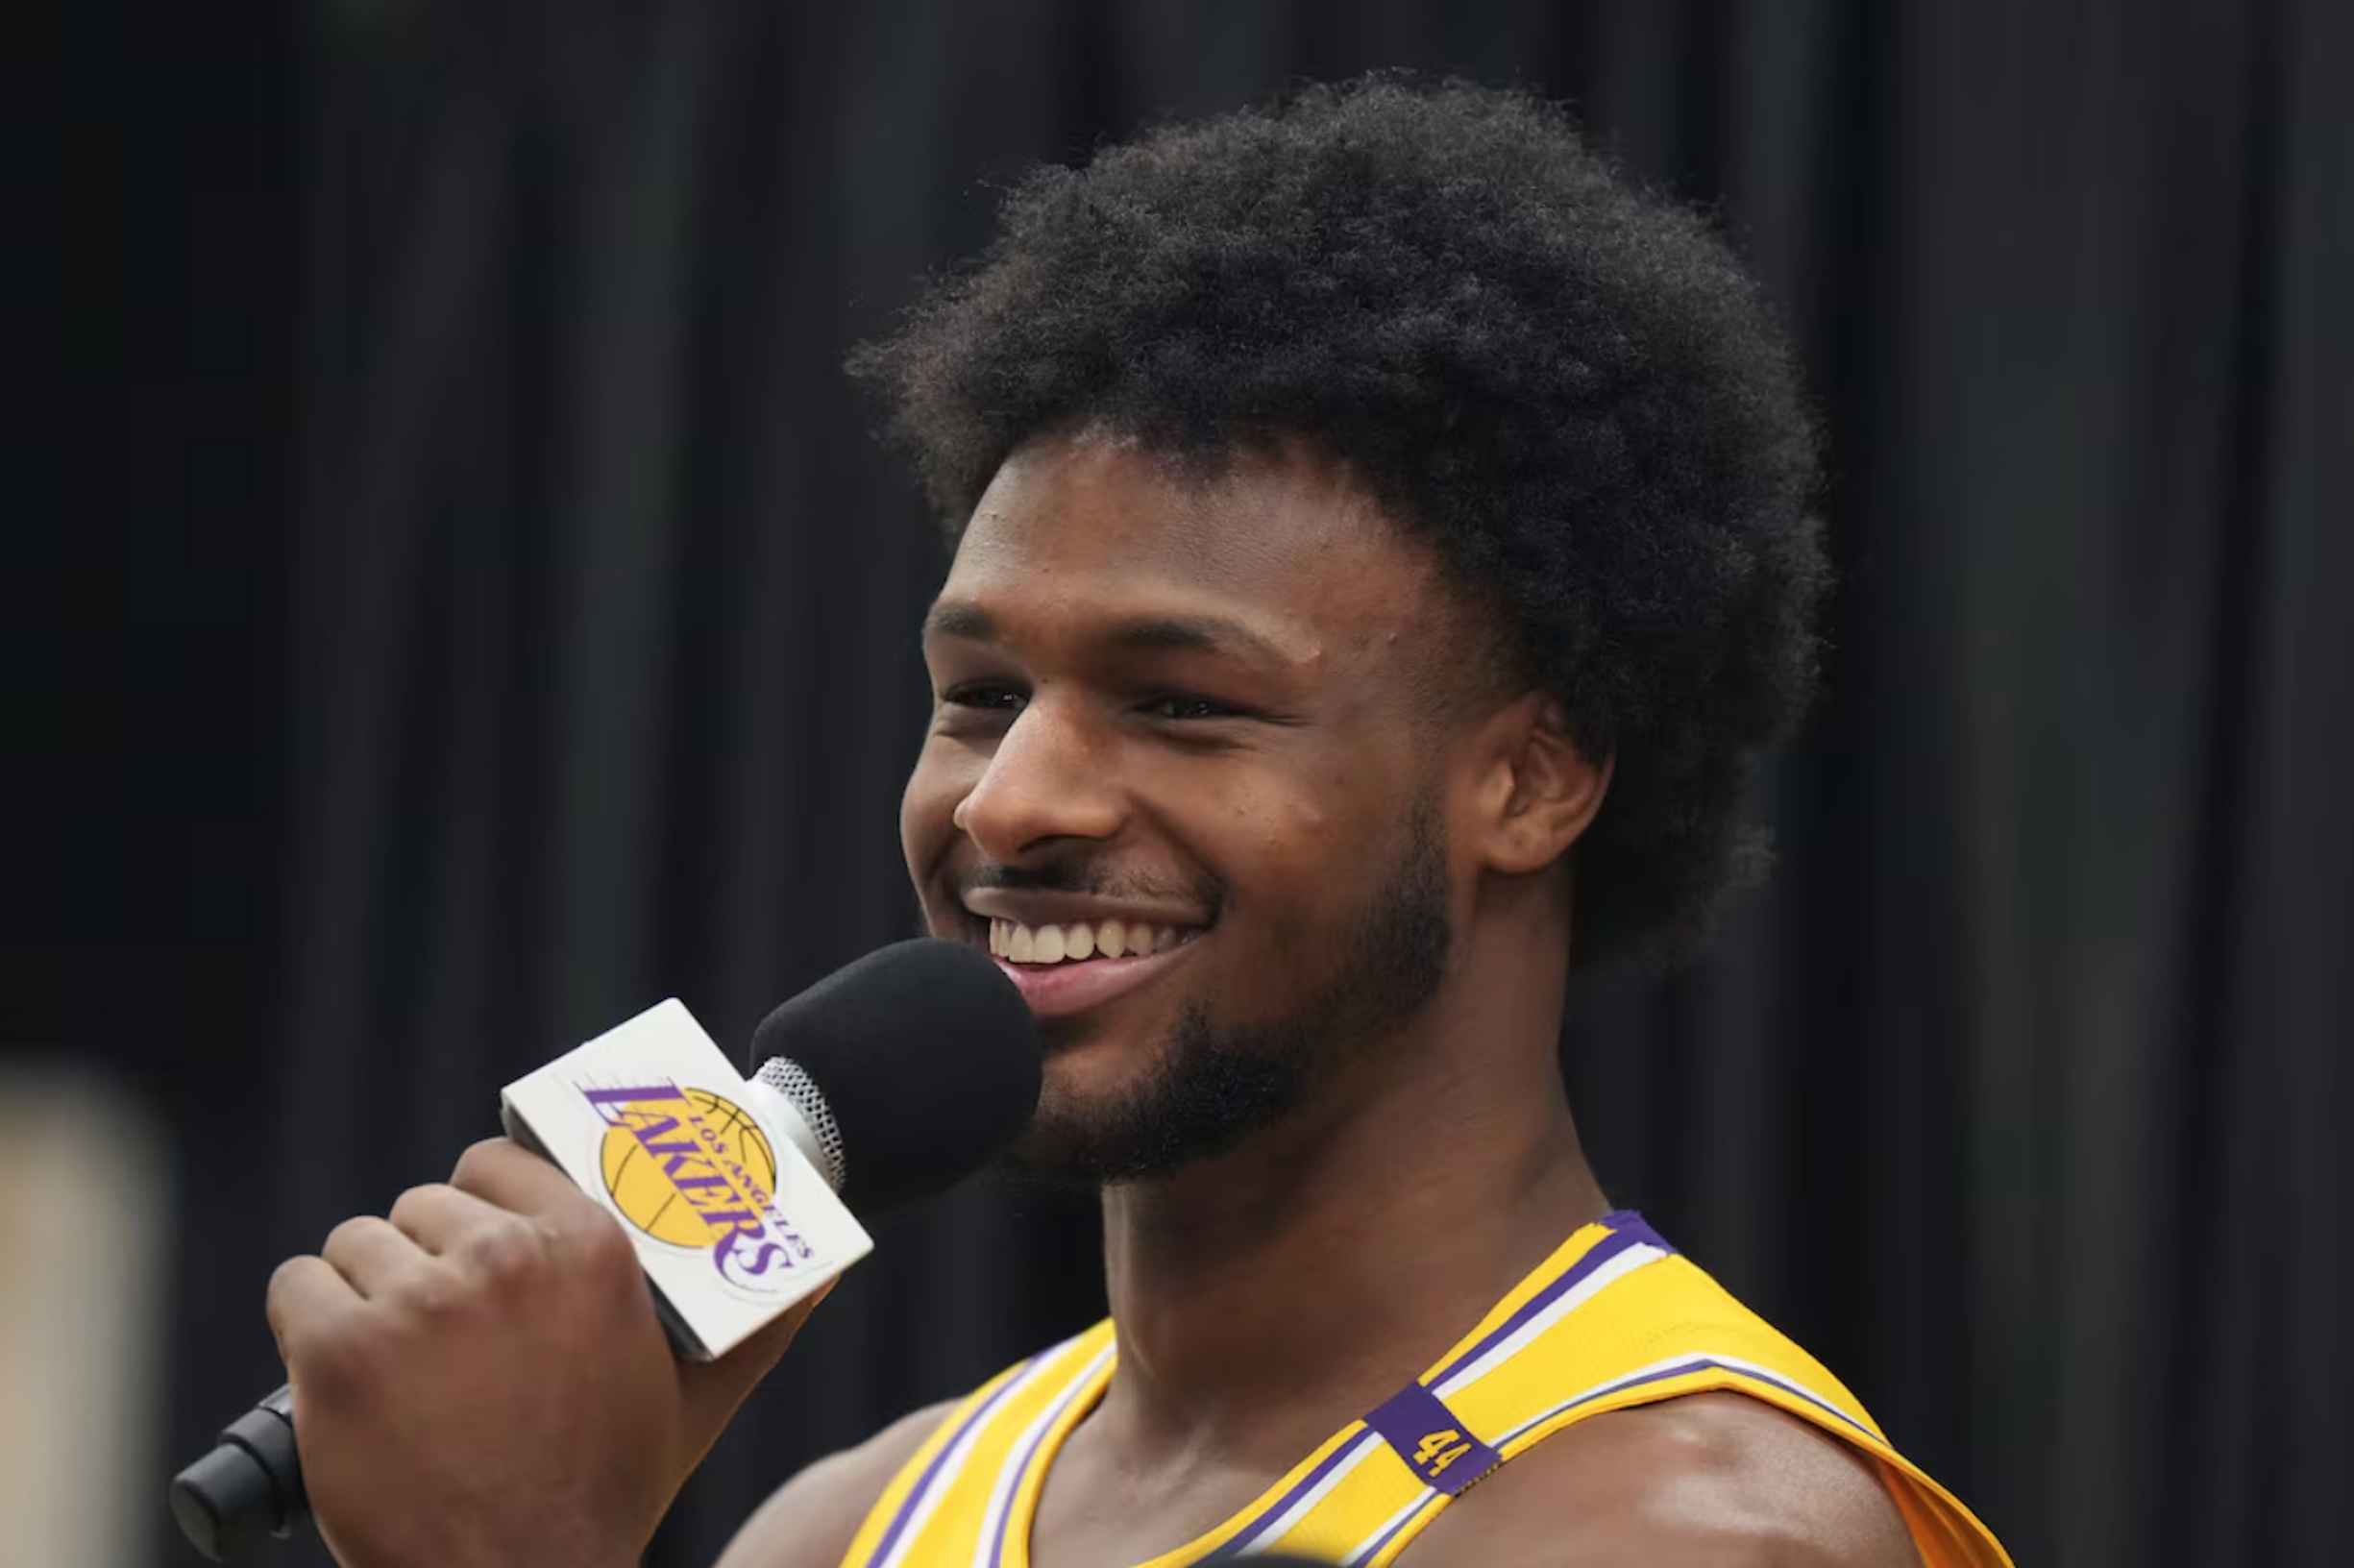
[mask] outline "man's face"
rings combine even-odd
[[[924,631],[935,716],[902,802],[902,844],[933,934],[990,945],[1028,996],[1049,1048],[1041,1111],[1017,1158],[1067,1179],[1118,1180],[1161,1174],[1281,1116],[1312,1090],[1324,1066],[1400,1024],[1437,988],[1447,956],[1449,895],[1438,692],[1462,683],[1462,608],[1425,551],[1401,537],[1338,466],[1302,450],[1240,458],[1214,480],[1186,476],[1136,445],[1097,434],[1038,443],[1007,461],[976,509]]]

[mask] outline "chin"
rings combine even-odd
[[[1223,1039],[1198,1015],[1152,1044],[1106,1040],[1049,1055],[1039,1110],[1007,1157],[1014,1170],[1041,1182],[1065,1188],[1155,1180],[1229,1150],[1295,1109],[1310,1091],[1315,1053],[1281,1037]]]
[[[999,1162],[1018,1185],[1059,1194],[1093,1193],[1117,1177],[1124,1164],[1117,1150],[1107,1146],[1103,1128],[1090,1125],[1084,1118],[1067,1116],[1042,1103],[1040,1114],[1003,1152]]]
[[[1175,1031],[1169,1021],[1160,1017],[1124,1018],[1090,1016],[1077,1017],[1044,1017],[1037,1020],[1044,1056],[1042,1104],[1065,1103],[1078,1115],[1090,1102],[1109,1107],[1132,1101],[1167,1072]]]
[[[1087,1145],[1100,1140],[1132,1118],[1132,1109],[1149,1087],[1148,1076],[1120,1062],[1111,1042],[1090,1042],[1058,1050],[1050,1045],[1045,1061],[1038,1108],[1015,1147],[1018,1156],[1032,1146],[1042,1149],[1065,1144]]]
[[[1005,1164],[1023,1181],[1056,1189],[1092,1188],[1145,1173],[1159,1173],[1169,1162],[1152,1111],[1160,1077],[1143,1063],[1160,1055],[1138,1041],[1092,1037],[1074,1041],[1049,1041],[1039,1106],[1025,1129],[1006,1151]]]

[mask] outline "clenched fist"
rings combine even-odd
[[[816,1302],[806,1301],[714,1363],[681,1363],[674,1358],[632,1247],[619,1224],[550,1163],[501,1138],[468,1148],[448,1183],[408,1189],[384,1218],[357,1217],[336,1227],[320,1253],[282,1263],[269,1285],[268,1312],[293,1388],[295,1431],[312,1511],[325,1541],[344,1568],[613,1568],[635,1563],[676,1492],[753,1384],[771,1368]]]

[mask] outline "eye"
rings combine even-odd
[[[1242,710],[1226,703],[1187,694],[1169,693],[1151,698],[1140,705],[1140,711],[1150,718],[1174,721],[1199,721],[1243,717]]]
[[[939,699],[942,705],[984,711],[1012,713],[1019,710],[1027,696],[1015,687],[995,683],[975,682],[956,686],[944,693]]]

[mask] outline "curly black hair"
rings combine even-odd
[[[1009,453],[1032,436],[1089,421],[1194,460],[1303,436],[1350,463],[1399,524],[1431,543],[1468,591],[1504,606],[1522,680],[1557,695],[1580,748],[1615,761],[1607,800],[1571,856],[1579,968],[1621,952],[1677,961],[1700,943],[1728,890],[1763,873],[1766,834],[1745,817],[1744,794],[1763,749],[1797,722],[1817,677],[1815,611],[1828,574],[1814,517],[1817,443],[1785,340],[1729,249],[1689,209],[1633,187],[1582,143],[1564,111],[1519,91],[1382,77],[1300,89],[1273,107],[1151,132],[1074,168],[1038,168],[1007,195],[1001,235],[971,269],[939,285],[891,339],[859,349],[850,368],[887,389],[935,503],[958,529]]]

